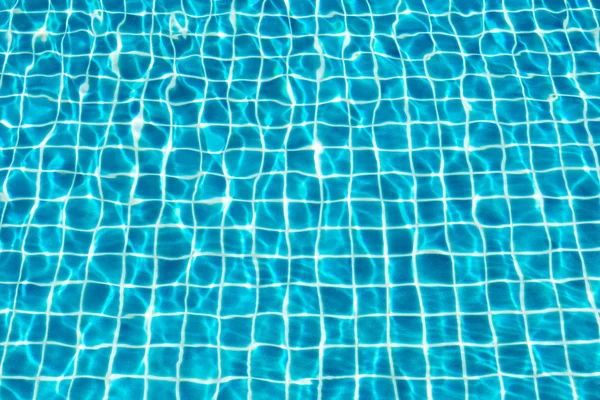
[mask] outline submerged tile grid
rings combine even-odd
[[[600,106],[599,5],[592,1],[404,1],[400,2],[278,1],[63,1],[0,2],[0,206],[0,373],[2,398],[297,398],[592,398],[600,382],[599,304],[600,298],[600,189],[599,174]]]

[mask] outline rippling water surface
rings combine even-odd
[[[461,1],[225,0],[198,1],[128,0],[0,0],[0,399],[199,399],[203,398],[360,399],[594,399],[600,388],[600,111],[600,3],[594,0]]]

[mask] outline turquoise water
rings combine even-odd
[[[600,391],[600,135],[600,4],[597,0],[499,1],[182,0],[0,1],[0,399],[142,399],[263,398],[290,399],[595,399]]]

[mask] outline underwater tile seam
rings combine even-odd
[[[0,399],[8,399],[314,399],[595,399],[600,385],[600,5],[596,0],[367,1],[325,0],[124,0],[1,0],[0,9]]]

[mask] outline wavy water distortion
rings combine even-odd
[[[600,3],[596,0],[369,0],[93,0],[0,0],[0,398],[5,399],[461,399],[594,399],[600,386]]]

